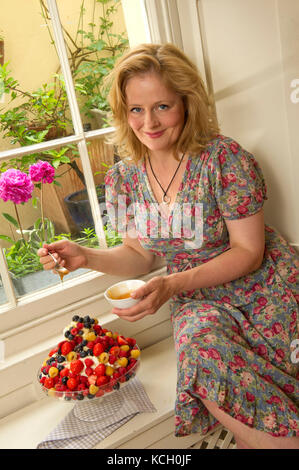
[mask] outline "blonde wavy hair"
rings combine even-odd
[[[129,79],[139,74],[150,72],[156,72],[161,76],[166,86],[182,97],[185,108],[185,124],[178,140],[175,145],[174,154],[177,159],[179,152],[187,152],[195,156],[202,152],[210,140],[218,134],[219,130],[213,111],[213,107],[209,99],[207,91],[196,66],[185,54],[174,45],[168,44],[142,44],[132,49],[120,58],[117,62],[107,81],[110,91],[108,97],[112,112],[112,118],[111,125],[115,127],[115,132],[110,140],[117,148],[121,158],[129,157],[136,163],[146,154],[147,148],[137,138],[128,123],[128,110],[126,102],[126,86]]]

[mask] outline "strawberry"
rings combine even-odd
[[[70,390],[74,390],[76,388],[77,384],[77,380],[73,378],[69,378],[67,382],[67,386]]]
[[[45,380],[43,386],[44,384],[44,387],[48,389],[53,388],[54,384],[54,379],[49,377],[48,376]]]
[[[84,367],[84,365],[82,361],[80,360],[73,360],[72,362],[71,360],[70,367],[71,371],[75,374],[79,374],[82,370]]]
[[[49,355],[50,357],[57,352],[59,348],[58,349],[58,345],[56,348],[52,349],[49,353]]]
[[[60,377],[64,377],[69,375],[70,370],[67,368],[65,368],[61,370],[60,373]]]
[[[120,347],[118,346],[114,346],[112,347],[111,347],[110,351],[109,351],[111,355],[115,356],[117,357],[119,353],[120,349]]]
[[[105,375],[106,368],[105,364],[101,363],[103,364],[99,364],[95,369],[94,372],[98,377],[101,376]]]
[[[126,340],[130,347],[131,345],[131,347],[135,346],[136,342],[136,339],[132,338],[126,338]]]
[[[93,352],[94,356],[98,356],[105,351],[105,348],[103,344],[99,343],[95,344],[93,348]]]
[[[106,376],[102,376],[98,377],[96,382],[97,386],[101,386],[106,385],[109,381],[110,378],[109,377],[105,375]]]
[[[61,352],[63,356],[66,356],[68,353],[72,351],[72,347],[70,342],[69,341],[65,341],[61,346]]]
[[[90,375],[88,378],[88,383],[91,385],[95,385],[97,380],[97,376],[93,374],[94,375]]]
[[[124,345],[128,345],[128,343],[126,339],[125,340],[124,336],[120,335],[117,338],[117,342],[119,346]]]

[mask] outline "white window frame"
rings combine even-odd
[[[63,285],[55,286],[23,296],[17,299],[8,273],[5,258],[1,251],[0,258],[0,272],[8,300],[6,304],[0,306],[0,336],[2,340],[11,338],[14,333],[24,331],[55,318],[63,313],[73,311],[87,305],[102,305],[103,292],[111,283],[116,281],[116,277],[93,271],[77,277],[69,281],[65,280]],[[66,51],[56,0],[47,0],[48,6],[52,20],[54,36],[63,74],[73,122],[74,135],[25,147],[0,152],[0,160],[60,147],[72,143],[77,144],[84,172],[91,209],[99,242],[100,248],[107,248],[97,197],[95,185],[87,149],[87,141],[112,133],[114,128],[100,129],[88,132],[84,132]],[[197,22],[198,8],[198,2],[193,0],[134,0],[138,2],[143,15],[148,42],[172,42],[184,50],[196,61],[200,68],[204,68],[204,62],[201,47],[201,39]],[[162,268],[161,260],[157,260],[156,268]],[[194,42],[198,42],[198,46],[194,46]]]

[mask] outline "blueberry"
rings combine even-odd
[[[116,382],[114,386],[113,387],[114,390],[119,390],[120,386],[119,382]]]
[[[83,340],[80,344],[83,346],[86,346],[88,342],[87,340]]]
[[[75,322],[78,322],[79,321],[79,317],[80,316],[77,315],[73,316],[72,320]]]
[[[93,356],[93,350],[92,349],[88,349],[87,351],[88,355]]]
[[[68,338],[69,340],[73,340],[74,339],[74,335],[73,335],[69,332]]]
[[[80,352],[80,357],[83,358],[87,356],[88,355],[87,351],[84,351],[84,350]]]
[[[58,365],[57,367],[58,371],[60,371],[64,369],[64,366],[62,365]]]
[[[87,394],[87,397],[90,399],[94,398],[96,396],[93,394],[89,394],[91,393]]]
[[[64,398],[64,400],[69,401],[71,400],[71,396],[65,395]]]
[[[79,323],[83,323],[84,320],[83,317],[80,317],[79,319]]]
[[[65,385],[67,384],[68,378],[69,377],[65,376],[62,378],[62,384]]]
[[[83,330],[79,330],[78,333],[78,335],[83,335]]]
[[[57,362],[60,363],[64,362],[65,361],[65,357],[63,356],[58,356],[57,358]]]
[[[70,334],[70,332],[71,331],[67,330],[64,335],[67,339],[68,338]]]
[[[83,400],[84,399],[84,395],[82,394],[78,394],[76,397],[77,400]]]

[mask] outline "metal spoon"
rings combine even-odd
[[[68,274],[69,271],[64,267],[59,264],[57,260],[51,252],[48,252],[48,256],[49,254],[55,263],[55,265],[53,269],[59,272],[66,274]]]

